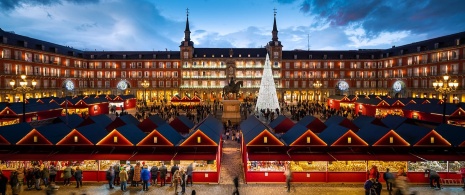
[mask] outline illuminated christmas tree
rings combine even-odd
[[[271,63],[269,59],[269,55],[267,54],[261,81],[260,86],[257,103],[256,106],[255,110],[260,112],[263,108],[265,111],[268,109],[273,112],[276,112],[276,108],[280,109],[279,108],[279,104],[276,89],[271,67]]]

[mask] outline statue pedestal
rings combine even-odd
[[[222,122],[227,124],[228,120],[232,122],[231,123],[232,125],[237,124],[239,124],[241,120],[240,109],[240,103],[242,103],[238,100],[222,100],[223,105],[223,109]]]

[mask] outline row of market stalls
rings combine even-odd
[[[250,183],[261,182],[284,182],[286,178],[282,175],[287,164],[293,172],[293,182],[364,182],[367,178],[367,171],[376,164],[381,172],[385,172],[388,167],[392,173],[402,169],[406,172],[410,181],[414,183],[426,183],[430,181],[424,175],[425,169],[433,169],[439,172],[442,178],[461,179],[457,173],[461,167],[465,167],[465,128],[446,124],[432,127],[427,127],[416,124],[414,120],[403,117],[390,115],[382,119],[368,116],[361,116],[352,121],[340,116],[334,116],[323,122],[312,116],[306,116],[295,124],[284,116],[280,116],[269,124],[264,124],[254,116],[250,116],[240,124],[243,135],[241,149],[246,182]]]
[[[218,183],[221,157],[221,134],[223,130],[223,124],[212,116],[209,116],[199,123],[195,125],[183,116],[178,117],[169,124],[157,116],[152,116],[141,122],[137,121],[132,115],[125,115],[112,120],[105,115],[91,116],[85,119],[75,115],[57,117],[53,124],[34,128],[27,123],[22,123],[0,127],[0,144],[2,148],[0,155],[2,162],[0,166],[6,173],[19,167],[28,167],[36,161],[47,165],[56,164],[59,170],[63,170],[66,165],[79,166],[85,171],[85,181],[105,181],[105,171],[111,166],[118,164],[124,165],[128,163],[135,165],[138,161],[150,167],[165,165],[170,169],[175,164],[186,168],[191,162],[194,166],[194,173],[193,177],[196,182],[211,183]]]
[[[332,95],[327,100],[327,105],[331,108],[338,110],[342,108],[350,108],[360,115],[374,116],[382,118],[388,115],[396,115],[418,120],[441,123],[443,119],[443,114],[445,114],[448,125],[449,124],[461,126],[465,125],[465,117],[464,113],[465,109],[465,105],[462,104],[446,103],[442,100],[436,99],[414,98],[392,98],[389,96],[376,96],[372,95],[366,96],[357,96],[353,95],[345,96]]]
[[[178,104],[198,104],[202,101],[201,98],[196,95],[195,94],[192,98],[188,96],[187,95],[182,97],[182,99],[179,95],[175,95],[170,99],[171,103]]]
[[[26,122],[30,122],[51,119],[55,118],[61,115],[72,114],[77,114],[82,116],[80,117],[90,116],[94,116],[102,114],[108,114],[111,107],[121,110],[132,108],[135,108],[136,104],[136,98],[132,95],[123,95],[119,96],[103,95],[92,96],[80,96],[57,98],[59,97],[53,97],[34,99],[27,99],[25,103],[26,118]],[[14,124],[22,122],[23,110],[23,102],[8,103],[4,102],[0,104],[0,126]]]

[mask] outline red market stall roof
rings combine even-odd
[[[351,130],[345,127],[338,125],[332,125],[327,128],[321,133],[319,135],[320,138],[326,143],[331,146],[368,146],[368,144]]]
[[[65,116],[60,116],[54,119],[53,122],[54,123],[63,123],[67,125],[68,127],[73,128],[77,127],[78,125],[84,121],[84,119],[80,116],[76,114],[73,114]]]
[[[328,120],[326,120],[324,124],[329,127],[330,126],[336,124],[340,125],[341,126],[345,127],[352,130],[352,131],[357,132],[359,129],[359,127],[357,126],[352,122],[348,119],[344,117],[336,115],[333,115],[335,116],[331,116]]]
[[[416,143],[413,145],[416,147],[420,147],[424,146],[431,147],[450,147],[451,145],[451,143],[450,143],[434,130],[431,130],[429,133],[422,138]]]
[[[10,125],[4,126],[0,126],[0,134],[6,141],[12,145],[15,145],[29,133],[33,130],[32,126],[31,126],[27,123],[23,122],[21,123]]]
[[[297,124],[296,123],[289,131],[284,134],[281,138],[287,145],[292,146],[327,146],[327,144],[322,140],[313,132],[309,129],[301,125]]]
[[[366,125],[371,124],[377,125],[383,127],[387,127],[381,120],[381,119],[371,116],[360,115],[352,121],[356,126],[362,128]]]
[[[379,140],[372,144],[372,146],[389,147],[407,147],[412,145],[405,140],[393,130],[391,129],[381,138]]]
[[[296,123],[303,126],[304,126],[309,129],[313,132],[316,133],[320,133],[326,129],[327,127],[322,121],[317,118],[316,118],[313,116],[307,115],[298,122]]]
[[[201,100],[201,98],[196,95],[194,95],[194,97],[190,100],[193,102],[200,102]]]
[[[465,146],[465,127],[456,126],[454,125],[442,124],[433,129],[437,130],[435,131],[438,133],[444,138],[450,142],[453,147]]]
[[[47,138],[38,131],[35,129],[33,129],[28,133],[20,140],[15,144],[17,145],[53,145]]]
[[[427,135],[431,130],[430,128],[418,126],[410,124],[404,123],[396,129],[395,130],[396,133],[398,134],[409,143],[412,145],[416,144],[421,139]]]
[[[283,115],[279,115],[278,117],[269,123],[269,126],[273,129],[275,133],[285,133],[294,126],[294,122],[285,116]]]
[[[70,133],[65,136],[55,144],[58,145],[64,145],[79,146],[83,146],[85,145],[90,146],[95,145],[81,133],[76,129],[72,129]]]
[[[178,132],[182,134],[188,134],[190,130],[190,129],[194,127],[194,123],[187,118],[187,117],[183,115],[179,115],[181,116],[178,116],[172,121],[168,124],[171,126]]]
[[[137,144],[137,146],[174,146],[178,144],[183,138],[179,133],[168,124],[164,124],[156,128]]]
[[[83,126],[82,126],[75,129],[93,144],[95,145],[106,136],[108,135],[108,133],[104,128],[99,125],[95,123]]]
[[[284,143],[275,136],[271,131],[269,127],[268,127],[256,118],[255,116],[251,115],[244,121],[240,124],[243,135],[243,139],[246,146],[284,146]]]
[[[184,102],[190,102],[191,100],[192,99],[187,96],[183,96],[185,97],[181,97],[183,98],[179,101]]]
[[[147,132],[151,132],[158,127],[164,124],[166,124],[165,120],[164,120],[157,114],[155,115],[153,115],[145,119],[140,123],[139,122],[138,126],[142,131]]]
[[[208,115],[205,119],[192,128],[195,129],[187,135],[185,140],[180,143],[179,146],[218,146],[220,143],[222,133],[224,130],[223,124],[211,115]]]
[[[40,133],[54,145],[55,145],[61,140],[65,137],[71,132],[71,128],[66,125],[67,124],[61,123],[55,123],[57,124],[52,124],[39,127],[37,129],[39,132]]]
[[[174,95],[171,99],[170,101],[173,102],[180,102],[181,101],[181,97],[178,95]]]

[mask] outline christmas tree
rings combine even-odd
[[[276,112],[277,107],[279,110],[279,104],[276,89],[271,67],[271,63],[269,59],[269,55],[267,54],[261,81],[260,86],[257,103],[256,106],[256,111],[260,112],[263,108],[266,111],[268,108],[270,112]]]

